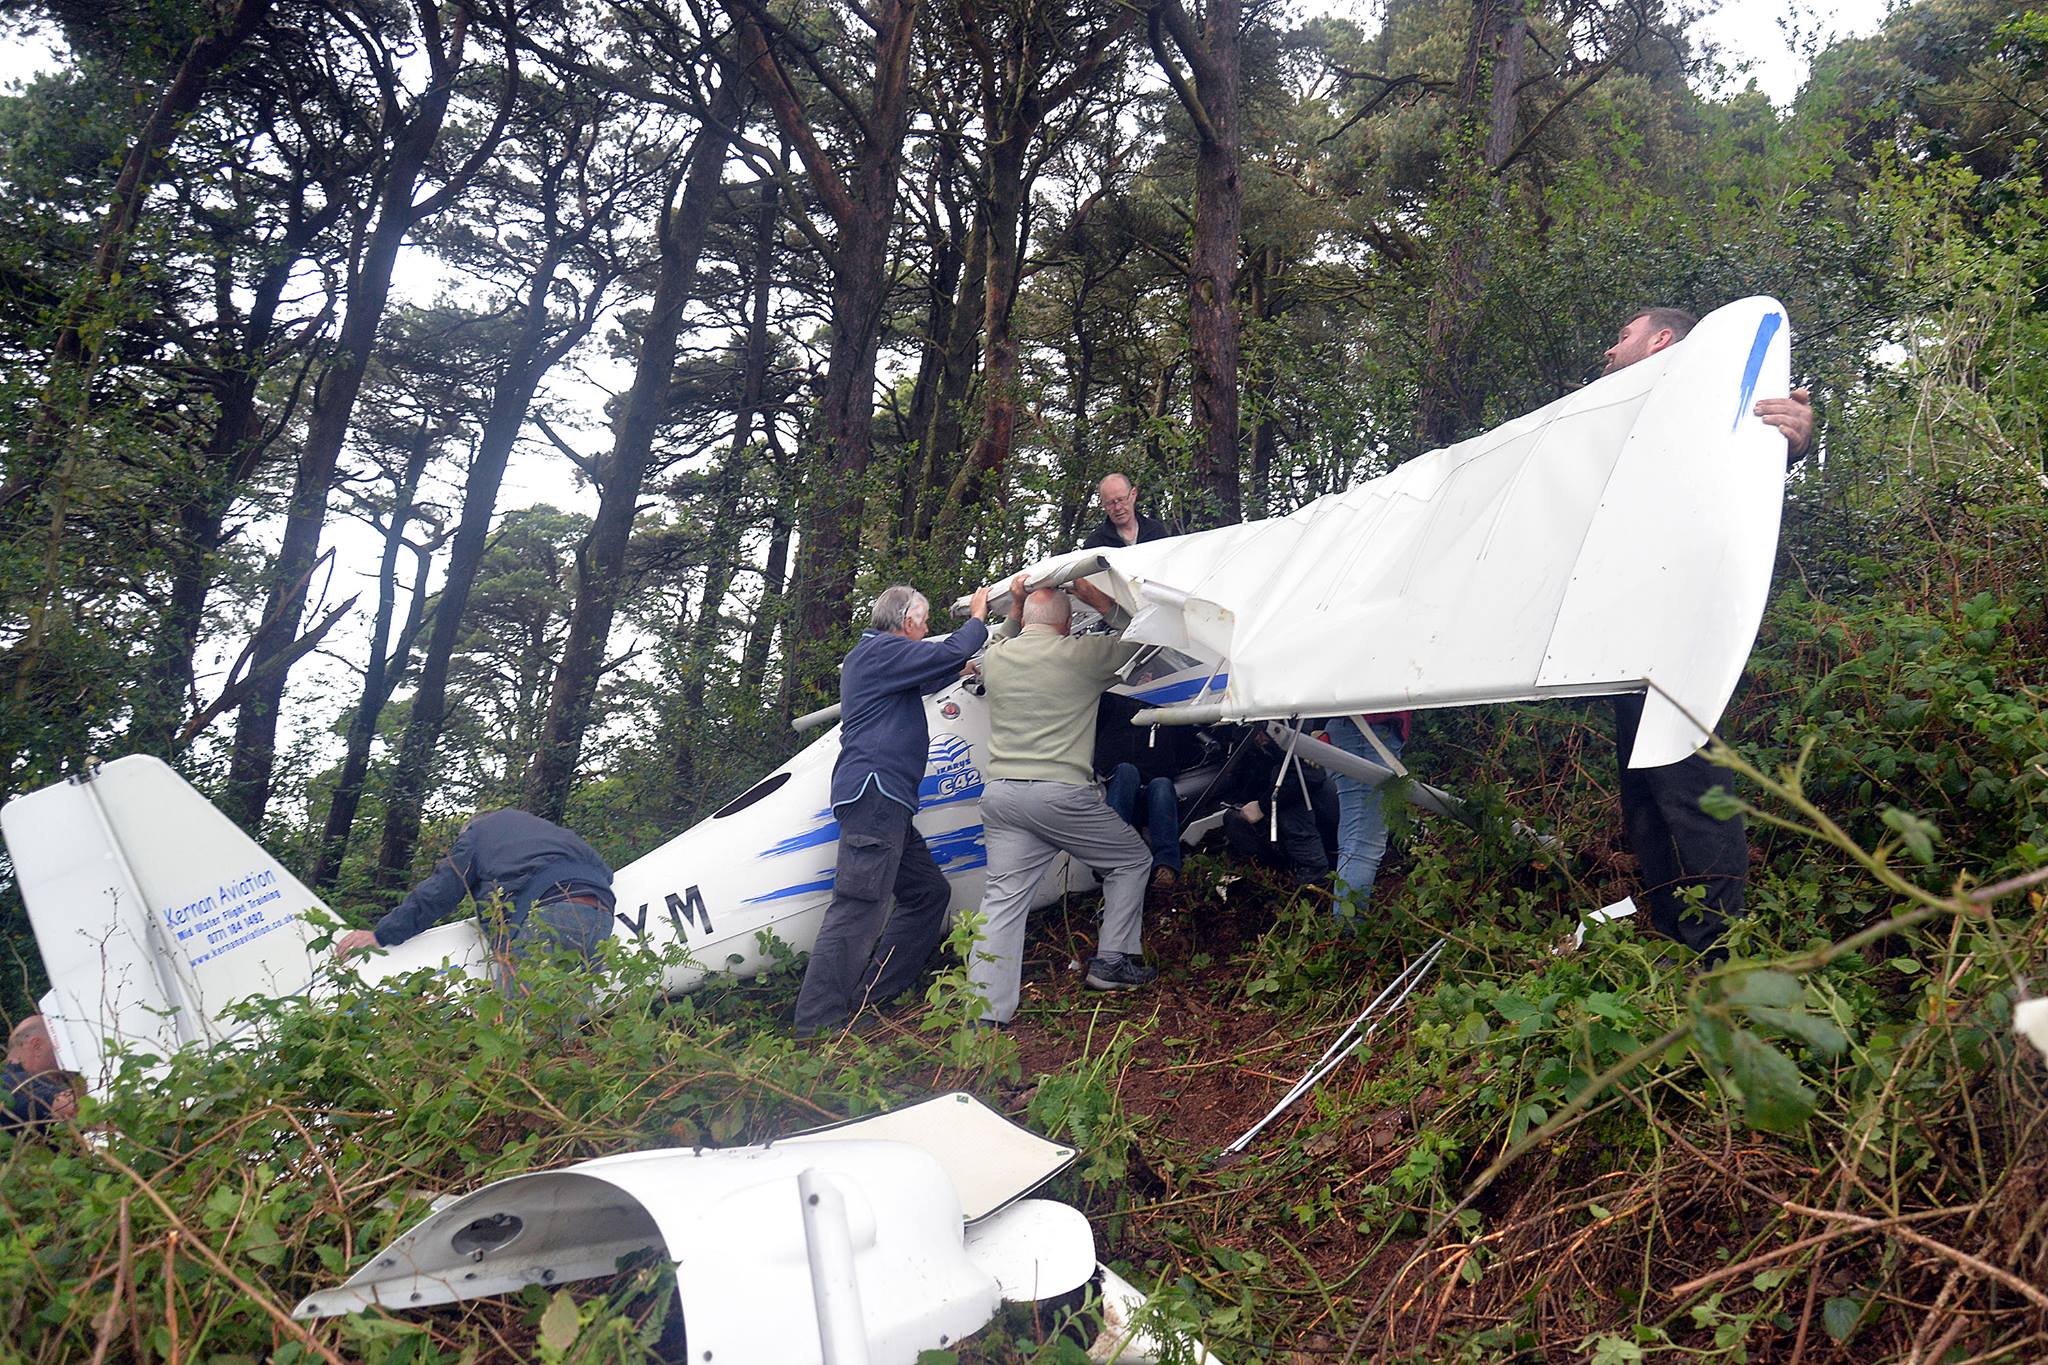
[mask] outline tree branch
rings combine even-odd
[[[1178,16],[1183,29],[1187,28],[1186,16],[1172,0],[1165,0],[1148,12],[1148,37],[1151,48],[1167,80],[1189,115],[1203,141],[1212,147],[1222,141],[1198,95],[1167,51],[1166,35],[1162,33],[1162,22],[1170,26],[1173,16]],[[1199,81],[1201,72],[1188,45],[1195,40],[1190,31],[1185,36],[1174,34],[1174,43],[1189,60]]]

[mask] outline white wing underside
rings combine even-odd
[[[1787,394],[1789,355],[1781,305],[1760,296],[1716,310],[1683,342],[1484,435],[1412,460],[1385,476],[1309,503],[1290,516],[1123,548],[1053,557],[1029,570],[1035,580],[1100,554],[1108,589],[1134,617],[1125,638],[1194,650],[1221,663],[1220,687],[1186,708],[1187,719],[1261,719],[1348,714],[1649,690],[1631,766],[1662,766],[1691,754],[1717,723],[1747,659],[1769,590],[1783,489],[1784,438],[1749,412],[1755,400]]]

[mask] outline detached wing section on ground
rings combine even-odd
[[[1790,362],[1784,311],[1777,301],[1758,296],[1715,311],[1682,343],[1479,437],[1417,458],[1385,476],[1308,504],[1289,517],[1046,561],[1031,571],[1035,580],[1101,556],[1112,592],[1135,617],[1125,637],[1196,651],[1221,662],[1207,692],[1140,718],[1165,722],[1317,716],[1650,690],[1632,765],[1661,766],[1690,754],[1718,721],[1748,656],[1765,604],[1775,551],[1785,466],[1784,438],[1750,413],[1756,399],[1786,395]]]

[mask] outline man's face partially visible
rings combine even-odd
[[[27,1073],[39,1075],[57,1070],[58,1064],[53,1041],[44,1027],[33,1026],[20,1031],[15,1041],[14,1058]]]
[[[1098,498],[1101,506],[1112,523],[1121,529],[1126,529],[1135,521],[1135,491],[1125,479],[1113,476],[1103,480],[1098,489]]]
[[[1671,329],[1655,327],[1647,316],[1637,316],[1626,323],[1619,331],[1616,342],[1605,352],[1606,362],[1602,376],[1613,373],[1648,357],[1672,343]]]

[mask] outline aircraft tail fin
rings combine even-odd
[[[6,803],[0,823],[51,987],[43,1001],[62,1062],[100,1092],[111,1078],[110,1048],[121,1045],[161,1056],[189,1044],[221,1041],[231,1028],[223,1019],[227,1005],[253,995],[280,996],[304,994],[321,963],[310,944],[320,931],[306,917],[325,904],[261,847],[158,758],[130,756]]]

